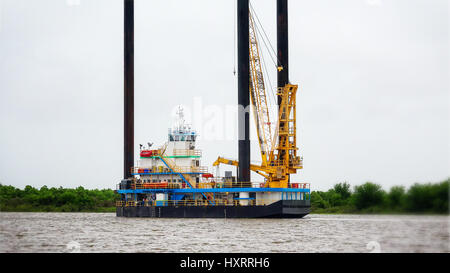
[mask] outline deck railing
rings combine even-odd
[[[228,188],[268,188],[264,182],[226,182],[218,182],[212,181],[204,183],[202,182],[192,184],[193,187],[199,189],[205,189]],[[139,189],[181,189],[190,188],[186,183],[182,182],[163,182],[141,183],[136,182],[131,184],[130,189],[134,190]],[[306,189],[310,189],[310,183],[290,183],[290,188]],[[118,185],[118,189],[120,189],[120,185]]]
[[[133,167],[131,170],[133,175],[148,175],[152,174],[157,175],[161,173],[171,173],[172,171],[167,167],[163,166],[159,166],[157,167],[151,167],[153,168],[147,167]],[[207,173],[208,171],[208,167],[202,166],[196,167],[198,166],[191,166],[183,167],[175,166],[177,167],[173,167],[174,172],[177,173]]]
[[[254,200],[256,199],[242,200],[235,200],[219,199],[215,199],[210,202],[207,200],[163,200],[141,201],[116,201],[116,207],[142,207],[165,206],[245,206],[263,206],[281,200],[279,199],[262,199]],[[303,195],[303,200],[307,200],[306,195]],[[294,200],[301,200],[299,199],[291,199]]]
[[[173,152],[173,156],[193,156],[200,157],[202,155],[202,151],[201,150],[197,150],[181,149],[174,149]]]

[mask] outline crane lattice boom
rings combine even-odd
[[[296,96],[298,85],[287,84],[277,90],[277,94],[281,99],[276,126],[273,131],[270,116],[263,72],[260,52],[254,18],[250,12],[249,31],[250,73],[250,94],[260,148],[262,162],[261,166],[251,164],[250,169],[264,177],[266,181],[266,186],[274,188],[285,188],[289,187],[289,175],[297,172],[297,169],[302,169],[302,159],[297,155],[296,136]],[[222,163],[238,167],[238,161],[226,159],[219,156],[212,166],[217,166]]]
[[[249,32],[250,66],[251,73],[250,74],[251,81],[250,91],[250,95],[253,108],[257,131],[259,144],[261,149],[262,165],[267,166],[269,154],[272,147],[272,132],[269,111],[267,99],[264,79],[256,30],[254,20],[250,12],[249,21]]]

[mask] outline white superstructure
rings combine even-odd
[[[140,174],[141,182],[183,182],[181,177],[170,174],[170,169],[177,172],[187,173],[190,177],[190,181],[195,182],[200,182],[201,176],[208,171],[206,167],[201,167],[201,151],[196,149],[196,141],[197,135],[196,131],[192,129],[191,125],[185,122],[183,108],[179,107],[177,110],[177,117],[173,126],[168,129],[168,137],[167,142],[158,149],[153,150],[149,149],[141,149],[141,158],[138,162],[138,167],[134,169]]]

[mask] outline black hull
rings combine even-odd
[[[162,218],[301,218],[310,213],[310,200],[282,200],[266,206],[180,206],[134,207],[116,207],[116,213],[117,217],[139,217]]]

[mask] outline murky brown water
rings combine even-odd
[[[0,213],[0,252],[71,252],[75,251],[86,252],[369,252],[373,251],[388,252],[450,252],[449,226],[450,216],[397,216],[363,215],[310,215],[303,219],[162,219],[117,218],[113,213],[98,214],[94,213]]]

